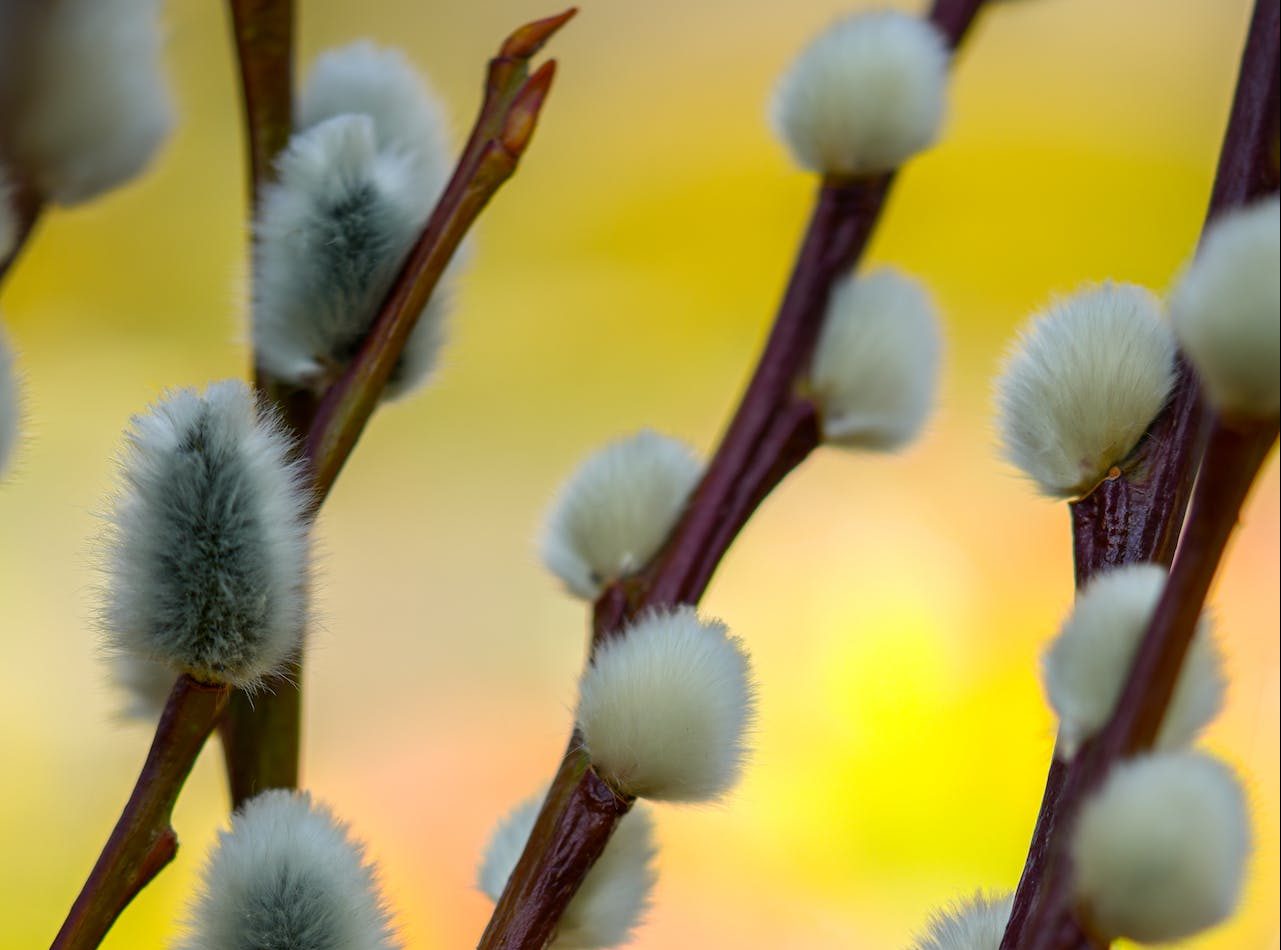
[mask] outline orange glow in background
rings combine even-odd
[[[1052,295],[1109,276],[1165,289],[1197,240],[1248,17],[1246,0],[1027,0],[992,5],[958,59],[946,138],[903,173],[868,255],[925,279],[945,313],[950,347],[940,407],[923,441],[893,458],[821,450],[762,507],[719,571],[704,605],[750,644],[761,685],[756,757],[740,789],[720,808],[658,808],[661,881],[636,947],[901,948],[936,904],[1017,882],[1055,729],[1038,684],[1038,656],[1073,596],[1067,510],[1036,496],[995,454],[989,384],[1017,324]],[[319,613],[306,680],[305,782],[370,844],[410,948],[473,946],[490,911],[472,879],[492,823],[551,776],[568,730],[587,617],[537,563],[534,541],[550,494],[581,457],[604,440],[648,424],[710,449],[746,378],[784,284],[816,183],[791,167],[764,119],[771,81],[805,40],[849,5],[830,0],[589,3],[548,50],[561,61],[556,86],[525,164],[481,219],[473,262],[460,287],[444,369],[426,393],[379,412],[320,519]],[[245,372],[243,171],[237,88],[221,3],[170,2],[170,57],[182,121],[150,175],[87,208],[48,214],[0,298],[25,378],[28,435],[14,478],[0,489],[0,736],[5,776],[0,786],[0,945],[47,946],[96,857],[142,764],[151,730],[113,719],[120,703],[95,652],[92,544],[124,424],[164,389]],[[1275,458],[1257,488],[1212,597],[1232,681],[1227,707],[1204,743],[1242,770],[1252,803],[1257,843],[1242,911],[1195,947],[1270,948],[1278,946],[1278,485]],[[511,27],[554,10],[528,0],[301,2],[300,67],[321,50],[363,35],[404,47],[448,99],[460,139],[476,107],[484,60]],[[212,743],[189,781],[174,819],[183,844],[176,861],[125,914],[104,946],[117,950],[168,945],[226,807],[220,750]]]

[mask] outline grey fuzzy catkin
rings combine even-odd
[[[298,651],[306,613],[307,541],[304,496],[298,467],[288,460],[288,442],[272,418],[259,418],[251,391],[241,382],[212,384],[203,396],[191,389],[175,390],[145,414],[134,417],[123,462],[123,485],[112,512],[107,554],[108,596],[104,616],[109,651],[164,662],[201,679],[251,688],[265,676],[278,670]]]
[[[259,361],[273,376],[302,387],[321,389],[352,360],[366,337],[399,270],[426,220],[426,211],[420,206],[424,185],[415,174],[416,162],[407,152],[377,150],[373,120],[364,115],[344,115],[326,120],[296,135],[279,161],[280,179],[265,195],[256,230],[254,344]],[[445,291],[443,287],[420,316],[386,387],[389,398],[406,391],[430,373],[441,342]]]
[[[250,800],[233,817],[230,831],[221,833],[204,871],[202,887],[190,913],[187,936],[178,946],[183,950],[399,950],[387,905],[379,892],[376,869],[366,861],[363,847],[325,805],[313,803],[308,794],[278,789],[267,791]]]

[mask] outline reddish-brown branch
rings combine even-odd
[[[646,608],[698,601],[730,544],[762,501],[819,443],[819,420],[813,404],[797,394],[798,383],[804,378],[833,283],[856,265],[882,211],[893,176],[823,181],[784,297],[751,381],[687,508],[660,553],[644,572],[610,585],[594,605],[591,648]],[[563,837],[567,810],[581,806],[576,778],[589,765],[575,731],[528,841],[481,941],[480,948],[543,946],[537,942],[520,943],[516,933],[550,934],[613,832],[614,823],[602,821],[591,826],[592,833]],[[962,39],[982,6],[982,0],[935,0],[930,17],[954,48]],[[557,881],[556,888],[540,886],[540,881]]]
[[[1090,494],[1070,504],[1076,587],[1082,586],[1097,572],[1128,563],[1153,562],[1168,565],[1173,558],[1196,471],[1195,461],[1198,456],[1202,413],[1194,373],[1183,357],[1178,356],[1175,394],[1168,410],[1161,413],[1153,423],[1137,451],[1137,462],[1119,477],[1102,482]]]
[[[539,822],[532,831],[528,845],[538,856],[538,860],[516,867],[478,944],[484,950],[515,950],[545,946],[553,938],[560,916],[541,912],[541,908],[551,906],[566,907],[581,883],[576,870],[583,860],[594,865],[617,824],[633,804],[633,800],[619,796],[596,774],[575,742],[546,797],[555,807],[547,811],[555,817],[553,822]]]
[[[645,578],[642,606],[697,601],[730,543],[760,501],[819,441],[812,408],[792,400],[798,377],[804,374],[819,331],[832,284],[851,269],[865,247],[881,211],[892,179],[889,175],[871,179],[824,182],[769,339],[742,400],[682,518]],[[796,417],[783,423],[784,432],[774,428],[785,413]]]
[[[98,946],[120,913],[151,879],[170,862],[176,853],[177,837],[170,825],[173,806],[203,744],[223,710],[228,694],[228,687],[203,684],[183,674],[176,682],[162,713],[149,754],[129,800],[97,862],[52,945],[52,950],[88,950]]]
[[[261,186],[275,179],[274,159],[287,145],[293,126],[293,64],[295,11],[293,0],[228,0],[239,67],[247,141],[250,207],[257,209]]]
[[[1203,414],[1198,383],[1188,362],[1180,355],[1176,385],[1170,403],[1154,423],[1139,450],[1139,460],[1124,476],[1105,482],[1071,508],[1077,586],[1101,569],[1125,563],[1151,561],[1168,565],[1173,558],[1197,470]],[[1276,0],[1257,0],[1244,48],[1235,93],[1206,216],[1206,225],[1221,213],[1278,188],[1278,133],[1280,118],[1278,83],[1281,4]],[[1001,949],[1023,946],[1028,918],[1038,897],[1054,831],[1062,825],[1055,811],[1064,805],[1063,794],[1052,787],[1064,783],[1066,766],[1052,759],[1047,784]]]
[[[411,331],[457,247],[486,204],[512,174],[530,142],[554,75],[554,60],[529,73],[529,61],[574,14],[575,9],[522,26],[504,41],[497,56],[488,63],[483,103],[453,175],[384,302],[367,338],[348,369],[319,400],[307,393],[291,390],[258,373],[258,384],[301,440],[304,459],[311,473],[313,513],[322,504],[372,414]],[[251,701],[236,695],[221,730],[234,804],[268,787],[295,787],[299,778],[302,668],[298,665],[268,683],[269,691]]]
[[[1059,936],[1070,931],[1073,919],[1069,858],[1062,831],[1070,828],[1084,798],[1098,786],[1114,763],[1151,747],[1167,708],[1208,591],[1250,488],[1277,437],[1277,421],[1234,424],[1216,421],[1211,430],[1186,529],[1167,582],[1109,722],[1074,758],[1059,799],[1058,834],[1052,842],[1053,852],[1040,895],[1025,927],[1026,945],[1036,950],[1061,950],[1066,945]]]

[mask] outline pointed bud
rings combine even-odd
[[[162,66],[158,0],[64,0],[49,4],[11,4],[0,12],[0,88],[11,90],[5,131],[8,156],[24,178],[47,198],[65,206],[86,201],[139,175],[170,131],[173,108]]]
[[[898,448],[917,437],[935,400],[942,343],[938,320],[928,295],[918,283],[889,269],[847,278],[834,286],[813,361],[810,381],[821,412],[824,439],[846,447],[886,450]]]
[[[1066,755],[1071,756],[1083,741],[1096,733],[1111,717],[1134,657],[1145,634],[1166,580],[1166,570],[1154,564],[1135,564],[1112,569],[1095,577],[1078,597],[1072,612],[1044,656],[1044,679],[1049,701],[1060,717],[1060,743]],[[1217,714],[1222,704],[1225,686],[1221,655],[1212,637],[1209,619],[1202,615],[1157,737],[1158,748],[1169,749],[1187,746]]]
[[[1147,291],[1134,285],[1106,283],[1059,301],[1030,321],[1009,356],[997,384],[998,424],[1005,455],[1047,495],[1062,498],[1085,495],[1126,460],[1169,397],[1174,383],[1175,344],[1170,329],[1162,318],[1158,301]]]
[[[614,833],[563,914],[549,950],[584,950],[620,946],[628,941],[648,909],[656,875],[652,862],[657,851],[649,809],[640,802],[620,820]],[[539,793],[520,804],[497,825],[488,845],[477,877],[480,890],[496,903],[510,877],[529,838],[545,795]]]
[[[1109,939],[1124,937],[1146,943],[1180,940],[1228,919],[1238,904],[1250,842],[1247,811],[1240,784],[1228,766],[1200,753],[1157,753],[1114,765],[1101,787],[1084,803],[1071,839],[1075,898],[1095,932]]]
[[[345,368],[358,351],[423,224],[425,212],[419,208],[422,191],[406,152],[377,150],[374,121],[365,115],[345,115],[326,120],[293,138],[279,161],[279,181],[265,192],[256,230],[253,343],[260,363],[273,377],[301,386],[322,390]],[[421,381],[432,369],[443,337],[443,297],[436,293],[419,318],[388,384],[387,395],[396,396]]]
[[[623,794],[656,800],[705,801],[721,797],[737,782],[747,755],[747,734],[755,719],[755,691],[745,648],[719,621],[701,622],[693,608],[685,606],[668,611],[652,611],[600,646],[581,680],[577,718],[587,752],[602,778]]]
[[[2,326],[0,326],[0,479],[6,474],[19,440],[19,427],[21,412],[17,375],[15,370],[13,354],[10,348]]]
[[[127,438],[120,491],[115,501],[106,559],[108,598],[103,617],[110,651],[160,661],[203,680],[250,688],[291,659],[299,651],[306,610],[307,532],[304,491],[298,467],[288,461],[289,443],[273,419],[258,417],[252,393],[242,382],[230,381],[210,386],[203,396],[189,389],[171,392],[145,415],[136,416]]]
[[[877,11],[846,16],[818,35],[796,58],[778,84],[773,103],[774,124],[798,164],[822,175],[859,175],[891,171],[936,140],[943,115],[949,54],[944,39],[929,22],[899,12]]]
[[[1190,264],[1171,295],[1171,316],[1180,344],[1202,379],[1209,400],[1222,412],[1257,417],[1275,417],[1281,409],[1281,330],[1281,263],[1281,209],[1277,196],[1220,217],[1208,230],[1194,261]]]
[[[1013,897],[1009,894],[989,897],[979,893],[968,900],[932,915],[925,932],[913,945],[913,950],[998,950],[1012,910]]]
[[[658,551],[678,519],[701,475],[702,465],[685,444],[647,429],[633,436],[610,443],[585,460],[566,483],[552,505],[541,546],[544,563],[577,596],[593,600],[608,583],[643,568]]]
[[[307,794],[275,789],[258,795],[233,816],[230,832],[222,832],[205,868],[202,889],[195,902],[188,923],[189,933],[180,950],[228,950],[232,948],[290,948],[296,950],[395,950],[398,946],[387,909],[379,892],[375,868],[365,861],[363,846],[349,837],[348,830],[324,805],[313,804]]]

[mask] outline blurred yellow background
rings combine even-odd
[[[760,677],[762,716],[753,766],[724,807],[659,809],[661,883],[636,947],[903,947],[932,907],[979,889],[1010,889],[1018,878],[1054,730],[1037,681],[1038,655],[1073,595],[1066,509],[1037,498],[993,451],[990,380],[1015,326],[1049,296],[1107,276],[1165,289],[1197,238],[1248,15],[1246,0],[1025,0],[992,5],[957,62],[947,137],[903,174],[869,255],[922,276],[946,312],[950,349],[940,408],[922,442],[894,458],[820,452],[764,505],[719,572],[704,605],[750,643]],[[765,119],[770,83],[804,40],[850,5],[833,0],[588,3],[550,50],[561,62],[556,87],[526,163],[482,218],[474,261],[461,285],[445,367],[429,391],[379,413],[321,518],[320,612],[306,689],[305,782],[352,824],[377,858],[409,948],[465,948],[480,934],[490,906],[473,888],[474,867],[494,820],[548,778],[564,743],[584,639],[585,613],[538,565],[534,543],[549,494],[577,461],[603,440],[648,424],[710,449],[746,377],[780,294],[815,183],[789,166]],[[14,478],[0,489],[0,750],[0,945],[43,947],[56,931],[127,796],[150,739],[149,729],[113,719],[120,704],[95,653],[93,539],[123,424],[164,388],[244,374],[246,355],[242,146],[232,57],[221,3],[174,0],[166,12],[180,126],[148,176],[90,207],[49,214],[0,297],[26,380],[28,435]],[[1212,597],[1233,676],[1228,706],[1205,743],[1242,769],[1254,807],[1257,844],[1242,912],[1196,947],[1267,948],[1278,946],[1278,487],[1275,457],[1254,497]],[[403,46],[448,99],[460,138],[476,106],[483,61],[512,26],[555,10],[532,0],[301,2],[300,60],[360,35]],[[209,746],[176,811],[180,857],[121,919],[106,946],[118,949],[167,945],[226,806],[218,747]]]

